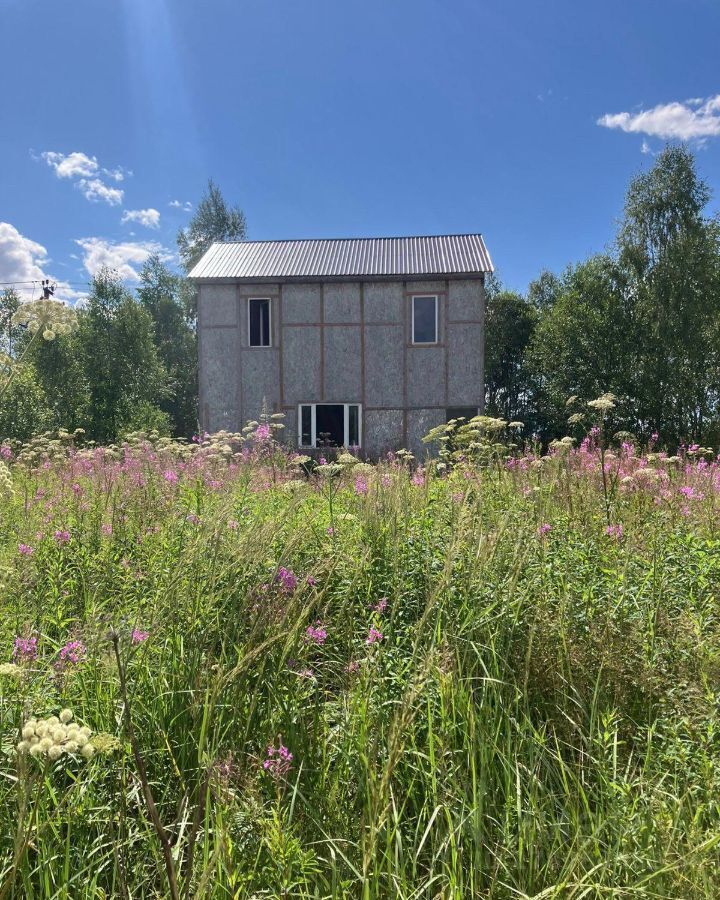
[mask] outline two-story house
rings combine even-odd
[[[208,431],[239,430],[249,419],[257,419],[263,408],[285,414],[285,440],[303,449],[329,445],[359,447],[362,455],[371,457],[401,446],[423,455],[422,437],[433,427],[454,416],[473,416],[483,407],[485,277],[493,268],[481,234],[423,237],[240,242],[214,243],[190,273],[198,288],[199,400],[201,426]]]

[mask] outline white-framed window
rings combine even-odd
[[[436,344],[438,340],[438,295],[413,295],[411,299],[412,305],[412,344]]]
[[[248,343],[250,347],[271,347],[271,302],[269,298],[248,298]]]
[[[362,408],[360,404],[344,404],[321,403],[317,404],[298,404],[298,446],[313,448],[327,446],[361,447],[362,442]]]

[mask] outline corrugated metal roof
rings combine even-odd
[[[493,272],[493,266],[481,234],[412,237],[223,242],[213,244],[190,272],[190,278],[201,279],[273,280],[338,279],[357,277],[400,277],[442,275],[476,275]]]

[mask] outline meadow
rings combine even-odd
[[[0,448],[0,581],[0,898],[493,898],[717,898],[720,888],[720,732],[717,713],[720,682],[720,462],[699,446],[671,455],[622,437],[610,443],[596,427],[583,439],[555,443],[545,455],[488,441],[423,465],[401,453],[370,466],[346,452],[317,466],[276,444],[274,423],[262,423],[240,435],[204,435],[190,445],[137,433],[115,447],[83,446],[82,433],[51,435]]]

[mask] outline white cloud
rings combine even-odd
[[[136,222],[148,228],[159,229],[160,219],[160,215],[159,211],[153,208],[146,208],[148,209],[130,210],[124,210],[121,220],[121,225],[130,222]]]
[[[93,176],[98,172],[99,166],[96,157],[90,157],[83,153],[78,151],[65,155],[61,153],[47,150],[40,155],[54,171],[59,178],[79,178]]]
[[[192,210],[192,203],[189,201],[182,202],[182,201],[176,199],[171,201],[170,201],[168,205],[173,208],[180,209],[184,211],[188,212]]]
[[[649,144],[646,140],[643,140],[641,147],[641,152],[644,154],[652,154],[652,150]]]
[[[663,139],[677,139],[687,141],[701,141],[711,137],[720,136],[720,94],[705,100],[694,98],[690,101],[661,104],[651,109],[634,113],[624,112],[603,115],[596,123],[600,126],[612,129],[619,129],[625,132],[642,134]]]
[[[124,194],[122,190],[108,185],[98,176],[103,175],[112,180],[119,182],[133,173],[120,167],[113,169],[101,168],[96,157],[76,150],[67,155],[54,151],[44,151],[40,156],[53,170],[58,178],[69,178],[90,202],[102,201],[112,205],[122,204]],[[33,159],[39,159],[32,151]]]
[[[24,236],[10,223],[0,222],[0,282],[21,282],[39,280],[46,278],[44,270],[48,261],[46,248],[40,244]]]
[[[138,270],[152,253],[158,253],[163,260],[168,260],[173,257],[162,245],[156,242],[116,242],[97,237],[90,237],[75,240],[83,251],[83,263],[89,274],[93,277],[103,266],[116,270],[121,279],[131,281],[138,281]]]
[[[111,205],[121,205],[125,192],[121,189],[106,185],[101,179],[95,178],[93,179],[80,179],[76,184],[76,186],[90,202],[96,202],[101,200]]]
[[[17,282],[22,298],[29,299],[34,287],[28,282],[38,282],[35,288],[35,297],[40,295],[39,282],[49,276],[53,280],[48,268],[50,261],[44,246],[24,236],[10,223],[0,222],[0,282]],[[87,293],[72,288],[64,281],[58,279],[55,297],[72,303]]]

